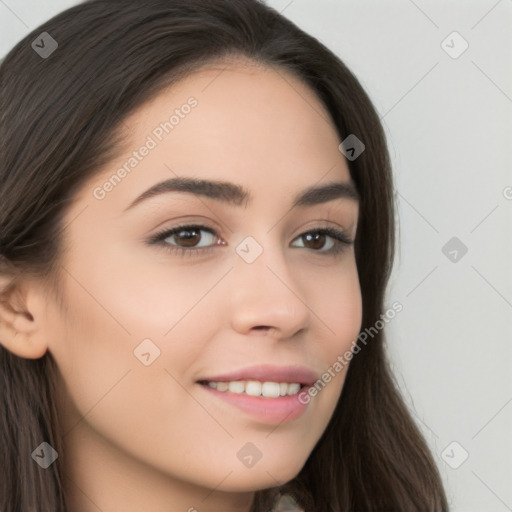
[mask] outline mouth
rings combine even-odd
[[[198,383],[221,392],[226,392],[257,397],[274,398],[297,395],[306,385],[294,382],[290,383],[286,382],[261,381],[255,380],[215,381],[211,381],[203,380]]]
[[[300,395],[303,390],[312,386],[317,379],[316,373],[306,367],[291,366],[285,367],[279,367],[268,365],[263,365],[243,369],[226,374],[208,377],[196,381],[211,399],[212,406],[221,408],[222,412],[226,412],[226,403],[230,413],[234,410],[237,414],[241,412],[259,423],[270,425],[275,425],[293,421],[301,416],[308,407],[309,401],[301,400]]]

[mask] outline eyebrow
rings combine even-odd
[[[245,208],[252,198],[248,190],[238,184],[224,181],[213,181],[209,180],[183,177],[178,177],[160,182],[151,187],[136,198],[124,211],[127,211],[143,201],[164,193],[174,192],[191,193],[206,197],[229,205],[241,207],[245,201]],[[309,187],[299,193],[293,200],[292,208],[317,205],[337,199],[347,199],[359,202],[360,197],[352,180],[343,182],[329,182],[322,185]]]

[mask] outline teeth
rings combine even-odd
[[[288,395],[292,395],[298,393],[301,387],[301,385],[297,383],[293,383],[288,385]]]
[[[246,394],[252,396],[261,396],[271,398],[276,398],[280,396],[287,396],[297,394],[301,388],[301,384],[297,383],[289,383],[283,382],[279,383],[275,382],[245,381],[217,382],[209,381],[208,380],[207,385],[212,388],[224,392],[228,391],[237,394]]]
[[[229,383],[229,391],[235,393],[239,394],[243,393],[245,389],[245,384],[241,381],[233,381]]]
[[[248,381],[245,386],[245,393],[252,396],[259,396],[261,395],[262,387],[262,383],[258,381]]]
[[[275,398],[280,396],[280,384],[272,382],[264,382],[262,386],[262,395],[266,397],[270,397]]]

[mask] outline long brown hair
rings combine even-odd
[[[270,7],[257,0],[89,0],[58,15],[31,32],[8,53],[0,67],[0,275],[10,279],[10,288],[17,286],[16,276],[37,275],[46,278],[50,291],[58,287],[59,261],[63,248],[63,216],[76,191],[121,149],[116,135],[126,116],[168,85],[205,64],[238,55],[291,72],[308,84],[328,108],[341,140],[354,133],[365,145],[365,152],[347,164],[360,196],[360,211],[355,250],[363,302],[363,329],[374,325],[383,313],[386,287],[393,262],[395,241],[394,192],[385,136],[374,107],[359,82],[335,54]],[[307,512],[349,511],[444,511],[449,509],[437,467],[397,388],[385,355],[382,329],[351,360],[340,400],[329,425],[296,478],[280,487],[258,491],[251,511],[266,512],[278,492],[291,494]],[[56,366],[50,352],[35,360],[19,358],[0,345],[0,458],[4,470],[0,480],[0,511],[66,511],[60,459],[45,471],[32,461],[31,453],[44,440],[60,452],[62,437],[52,399]],[[45,31],[58,43],[58,48],[44,59],[31,45]]]

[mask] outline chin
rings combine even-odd
[[[295,463],[289,459],[284,458],[284,460],[275,463],[269,462],[263,465],[263,458],[251,468],[237,468],[233,472],[225,481],[219,489],[228,492],[251,492],[279,486],[284,484],[292,480],[298,475],[305,462],[299,463]]]

